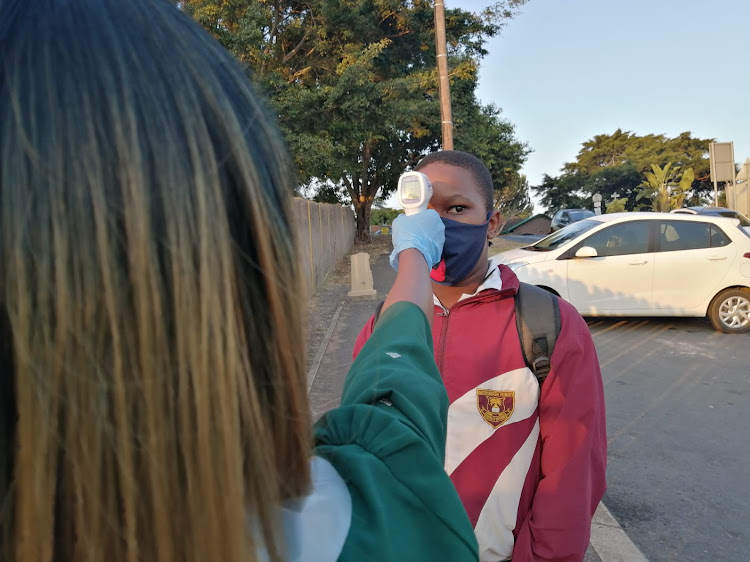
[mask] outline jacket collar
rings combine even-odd
[[[487,274],[483,282],[479,285],[474,293],[470,294],[462,294],[457,303],[476,296],[485,291],[492,290],[501,291],[506,290],[510,291],[514,296],[517,293],[520,283],[517,277],[510,268],[503,264],[494,262],[491,258],[488,264],[488,269]],[[436,306],[443,307],[438,298],[433,293],[433,301]]]

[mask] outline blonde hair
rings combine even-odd
[[[300,278],[291,229],[290,199],[294,182],[280,137],[239,66],[206,33],[167,2],[144,0],[2,0],[0,4],[0,306],[8,316],[1,337],[8,345],[0,360],[2,383],[10,389],[0,407],[0,553],[19,562],[63,560],[107,561],[253,561],[265,548],[273,561],[284,556],[274,509],[282,499],[303,494],[309,482],[310,424],[305,388]]]

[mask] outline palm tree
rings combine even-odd
[[[692,168],[686,169],[682,174],[681,178],[677,181],[679,167],[672,169],[671,161],[662,168],[655,164],[651,165],[653,172],[647,172],[645,181],[641,185],[636,200],[644,198],[649,199],[653,210],[659,212],[666,212],[681,207],[694,180],[694,173]]]

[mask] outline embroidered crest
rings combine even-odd
[[[494,428],[497,428],[504,424],[511,416],[514,410],[515,404],[515,391],[499,391],[483,389],[477,389],[477,407],[483,419]]]

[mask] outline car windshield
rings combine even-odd
[[[594,212],[587,210],[574,210],[569,212],[572,221],[579,221],[589,217],[594,216]]]
[[[554,250],[562,245],[595,227],[601,224],[601,222],[592,220],[585,220],[573,223],[553,233],[534,244],[523,249],[531,251],[541,251],[541,252]]]

